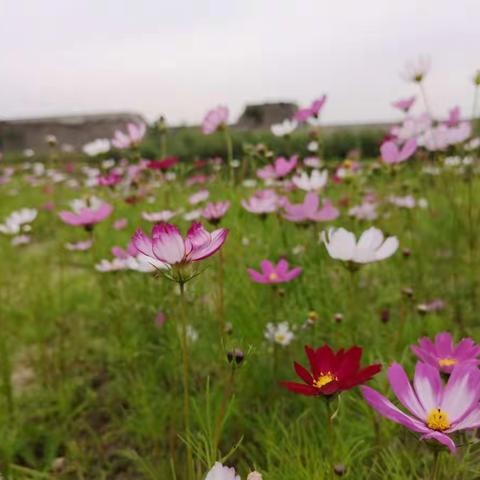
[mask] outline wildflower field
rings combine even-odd
[[[0,164],[0,322],[0,469],[7,479],[317,480],[341,477],[353,479],[480,479],[480,395],[478,297],[479,292],[480,146],[474,119],[466,119],[456,107],[439,119],[430,114],[422,83],[428,68],[422,62],[408,71],[414,97],[395,102],[400,121],[378,143],[376,156],[366,157],[357,150],[338,160],[324,155],[320,112],[329,105],[324,95],[272,129],[276,146],[253,144],[233,147],[227,107],[217,107],[206,115],[200,135],[222,139],[220,156],[187,161],[168,147],[168,125],[130,125],[111,139],[97,139],[79,152],[63,152],[61,138],[48,137],[49,152],[41,156],[32,151],[4,156]],[[152,159],[141,155],[144,141],[158,140],[158,155]],[[296,151],[290,142],[300,131],[307,141]]]

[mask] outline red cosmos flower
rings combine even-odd
[[[148,162],[147,167],[148,168],[152,170],[165,170],[177,164],[179,160],[178,159],[177,157],[172,156],[170,157],[166,157],[165,159],[161,160],[152,160]]]
[[[294,361],[295,371],[305,384],[286,381],[280,382],[280,384],[293,392],[309,396],[326,395],[332,395],[343,390],[347,390],[364,383],[369,380],[381,370],[381,364],[376,364],[360,369],[360,361],[362,353],[362,348],[354,346],[347,350],[341,349],[335,353],[327,344],[315,350],[309,346],[305,346],[305,351],[309,361],[311,373],[301,365]]]

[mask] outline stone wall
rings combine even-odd
[[[111,138],[117,129],[124,130],[128,122],[145,122],[142,116],[134,113],[119,113],[117,114],[82,115],[20,120],[0,121],[0,150],[6,153],[22,151],[26,149],[32,149],[36,152],[45,152],[48,148],[44,139],[48,135],[54,135],[57,139],[60,146],[72,147],[76,150],[80,150],[83,145],[98,138]]]

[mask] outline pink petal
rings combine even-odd
[[[415,392],[421,404],[426,412],[429,412],[433,409],[439,408],[441,403],[442,389],[442,384],[439,371],[432,366],[424,363],[418,362],[416,366],[414,381]]]
[[[165,223],[161,223],[154,226],[152,230],[152,240],[153,252],[156,258],[168,264],[174,264],[179,262],[185,257],[185,245],[182,237],[177,227],[171,224]],[[137,248],[139,247],[135,244]]]
[[[392,364],[387,373],[389,382],[393,391],[402,404],[419,419],[426,418],[427,414],[418,399],[409,381],[408,377],[403,368],[399,363]]]
[[[431,431],[431,432],[421,436],[421,440],[434,439],[441,443],[449,448],[452,453],[455,453],[456,449],[456,446],[452,439],[443,433],[436,431]]]
[[[150,257],[156,258],[153,252],[153,247],[151,239],[140,229],[137,230],[132,238],[132,242],[136,249],[143,254]]]

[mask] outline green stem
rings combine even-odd
[[[434,453],[433,463],[431,479],[433,480],[437,480],[439,478],[438,473],[439,475],[439,466],[440,450],[439,448],[435,448]]]
[[[219,289],[218,294],[218,311],[220,336],[221,351],[225,344],[225,319],[224,296],[224,258],[223,251],[221,248],[218,253],[219,262],[218,275],[218,285]]]
[[[227,162],[229,166],[230,172],[230,181],[233,185],[234,181],[234,177],[233,156],[233,145],[231,137],[229,132],[227,128],[225,127],[223,131],[224,133],[225,142],[227,151]]]
[[[193,480],[193,460],[191,442],[190,414],[189,393],[189,358],[187,332],[187,321],[185,303],[185,299],[184,282],[180,282],[180,296],[181,344],[183,364],[183,398],[184,420],[187,451],[187,480]]]
[[[331,405],[332,400],[326,396],[327,423],[328,435],[328,441],[330,446],[329,451],[329,467],[330,475],[333,479],[334,477],[335,454],[336,442],[335,433],[333,425],[333,417],[332,419],[333,414],[332,410]]]

